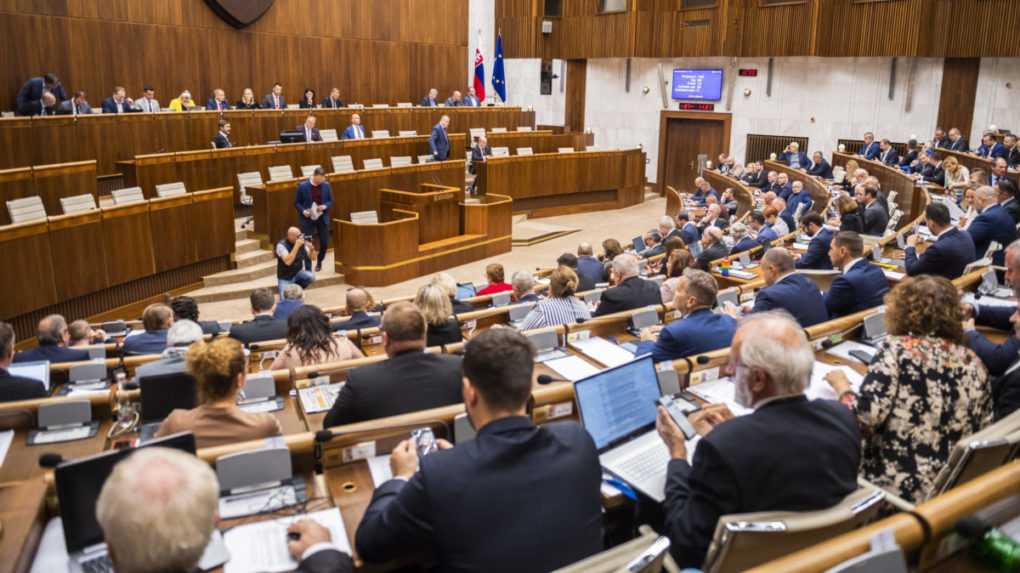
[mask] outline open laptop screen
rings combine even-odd
[[[602,451],[654,426],[656,415],[655,402],[661,395],[651,355],[646,355],[632,361],[580,380],[575,385],[575,393],[583,425],[592,437],[598,450]]]
[[[49,361],[38,361],[34,362],[13,363],[8,368],[9,375],[24,377],[41,381],[48,393],[50,389],[50,365]]]

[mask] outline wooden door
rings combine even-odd
[[[665,186],[669,185],[681,192],[692,192],[694,187],[693,181],[698,175],[698,156],[704,154],[714,163],[720,153],[729,153],[730,139],[730,114],[718,113],[662,111],[661,115],[659,145],[659,158],[656,183],[660,195],[664,193]]]

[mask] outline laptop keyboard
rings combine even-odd
[[[110,556],[104,554],[95,558],[81,562],[82,570],[86,573],[113,573],[114,570],[112,562],[109,557]]]
[[[663,465],[661,457],[655,448],[647,448],[621,462],[618,467],[619,473],[634,481],[643,481],[654,477],[662,473]]]

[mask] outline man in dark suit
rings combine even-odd
[[[727,347],[731,341],[737,325],[735,318],[725,314],[712,312],[718,292],[717,282],[709,273],[695,269],[689,269],[681,276],[675,286],[674,307],[682,317],[663,327],[644,328],[640,334],[641,341],[635,354],[639,356],[650,352],[655,362],[677,359]]]
[[[927,153],[920,153],[918,164],[914,166],[912,170],[919,175],[924,182],[933,183],[940,185],[944,185],[944,170],[941,165],[941,161],[932,156]]]
[[[772,227],[766,224],[766,218],[762,211],[755,210],[749,214],[748,221],[748,228],[754,235],[755,242],[759,245],[761,245],[767,250],[771,245],[772,241],[778,240],[778,235]],[[775,216],[775,209],[769,208],[774,215]]]
[[[275,82],[271,92],[264,97],[261,108],[266,109],[275,109],[279,110],[286,109],[287,105],[282,93],[282,84]]]
[[[308,115],[303,125],[296,128],[303,134],[305,142],[321,142],[322,140],[319,130],[316,126],[317,120],[314,115]]]
[[[1008,180],[1008,161],[1003,157],[994,158],[990,175],[989,176],[989,186],[996,187],[1000,182]]]
[[[690,197],[697,205],[704,205],[710,196],[713,196],[717,201],[719,198],[719,194],[703,177],[696,177],[695,182],[696,190]]]
[[[704,270],[708,270],[712,261],[725,257],[729,254],[729,250],[723,240],[723,234],[722,230],[714,226],[709,226],[704,230],[701,240],[702,252],[696,257],[696,267]]]
[[[87,96],[86,92],[82,90],[77,90],[74,94],[72,99],[61,102],[57,107],[57,111],[58,115],[80,115],[93,113],[93,110],[87,100]]]
[[[67,348],[70,338],[67,323],[64,317],[58,314],[52,314],[39,321],[37,328],[37,347],[17,353],[14,359],[14,363],[41,361],[48,361],[52,363],[86,361],[90,359],[88,350]]]
[[[767,511],[812,511],[833,507],[856,489],[861,439],[856,419],[844,405],[832,400],[808,400],[803,391],[809,386],[815,354],[801,327],[780,312],[746,318],[732,339],[729,370],[735,371],[736,399],[741,406],[755,410],[752,414],[734,418],[725,406],[708,407],[692,415],[690,421],[702,437],[689,464],[684,435],[665,409],[659,406],[656,427],[671,454],[663,505],[665,530],[671,541],[671,552],[679,567],[702,567],[720,515]]]
[[[592,316],[596,317],[662,303],[660,291],[658,284],[652,281],[647,281],[639,276],[639,260],[635,255],[628,253],[622,253],[613,259],[610,272],[610,281],[614,286],[603,291],[599,304]]]
[[[229,137],[231,130],[231,124],[227,121],[222,119],[218,121],[219,129],[213,140],[213,144],[216,149],[221,149],[233,147],[233,144]]]
[[[863,241],[857,233],[850,231],[840,231],[832,240],[828,255],[834,268],[842,272],[834,278],[824,299],[830,319],[834,319],[881,305],[889,287],[888,281],[881,268],[871,263],[863,257]]]
[[[143,312],[142,320],[144,331],[137,334],[131,333],[124,340],[122,347],[122,352],[127,355],[161,354],[166,347],[168,330],[173,325],[173,311],[168,305],[156,303],[148,306]]]
[[[534,425],[527,413],[534,367],[534,348],[523,335],[510,329],[489,329],[473,337],[466,345],[463,366],[462,398],[471,424],[478,430],[476,438],[453,447],[446,440],[439,442],[439,450],[419,459],[412,439],[399,443],[390,456],[394,478],[377,488],[357,530],[355,543],[359,557],[370,563],[382,563],[421,550],[433,550],[438,570],[484,571],[489,572],[552,571],[602,551],[600,483],[602,473],[595,444],[589,434],[575,422]],[[491,524],[499,524],[499,534],[494,536]]]
[[[769,185],[768,177],[768,173],[764,168],[761,163],[753,162],[748,164],[745,172],[741,179],[750,186],[762,189]]]
[[[113,94],[102,102],[102,110],[104,114],[118,114],[135,112],[133,100],[126,95],[126,88],[117,85],[114,89]]]
[[[808,213],[800,218],[800,224],[805,234],[811,238],[807,250],[795,264],[795,268],[802,269],[831,270],[833,267],[828,255],[834,234],[832,230],[825,227],[823,217],[817,213]]]
[[[876,159],[880,161],[885,165],[894,166],[898,165],[899,161],[899,157],[898,153],[891,143],[889,139],[883,138],[880,143],[880,151],[878,156]]]
[[[880,146],[875,140],[873,132],[866,132],[863,137],[863,146],[858,150],[858,155],[870,160],[876,158],[880,152]]]
[[[224,90],[217,88],[213,90],[213,96],[207,100],[206,107],[206,111],[214,111],[221,112],[229,110],[230,105],[226,98]]]
[[[1018,140],[1017,135],[1011,133],[1004,136],[1004,143],[1005,151],[1004,156],[1010,169],[1017,169],[1020,165],[1020,145],[1018,145]]]
[[[941,127],[936,127],[933,138],[930,145],[934,148],[948,148],[951,143],[945,132]]]
[[[578,244],[577,253],[577,265],[576,272],[579,279],[578,292],[588,291],[594,289],[596,284],[604,282],[605,278],[605,267],[594,255],[592,244],[585,242]]]
[[[889,219],[889,215],[888,211],[881,203],[878,199],[880,191],[876,187],[867,186],[864,194],[865,200],[863,228],[865,235],[882,236],[885,234]]]
[[[949,130],[949,145],[946,147],[951,150],[965,152],[969,151],[969,145],[966,139],[963,138],[959,129],[954,127]]]
[[[984,257],[991,243],[995,242],[1004,248],[1017,238],[1015,223],[1010,215],[998,202],[998,192],[990,186],[982,186],[975,191],[974,198],[975,209],[980,213],[967,227],[966,232],[970,234],[975,246],[975,252],[978,258]],[[1003,264],[1004,251],[1000,250],[992,256],[992,264],[999,266]]]
[[[794,259],[787,249],[780,247],[775,247],[766,252],[761,261],[762,274],[767,286],[757,291],[754,304],[750,311],[754,313],[780,309],[789,313],[805,328],[828,320],[828,314],[823,297],[816,284],[804,276],[795,272]]]
[[[329,232],[330,210],[333,205],[333,197],[330,185],[326,179],[324,170],[320,167],[316,167],[311,176],[306,180],[300,182],[297,189],[295,204],[302,233],[310,237],[317,234],[319,244],[315,272],[321,271],[322,263],[330,244],[329,239]]]
[[[488,143],[485,135],[479,135],[476,145],[471,148],[471,161],[469,167],[470,174],[477,174],[477,164],[486,161],[486,158],[492,156],[492,150]]]
[[[448,159],[450,150],[450,144],[447,131],[450,123],[450,119],[448,115],[443,115],[438,123],[432,129],[429,140],[429,144],[433,161],[444,161]]]
[[[349,318],[333,325],[333,331],[365,329],[377,327],[380,323],[380,319],[378,315],[369,315],[368,311],[372,305],[372,299],[368,292],[363,289],[355,287],[350,289],[346,293],[346,308]]]
[[[58,101],[54,94],[48,91],[44,91],[40,99],[35,101],[30,102],[23,106],[19,115],[28,116],[44,116],[57,115],[58,111]]]
[[[1010,179],[1004,177],[997,182],[996,186],[998,201],[1003,208],[1010,216],[1015,224],[1020,224],[1020,202],[1017,198],[1018,192],[1018,187],[1016,183]],[[1005,161],[1001,159],[996,161]]]
[[[274,308],[273,315],[274,319],[286,321],[293,312],[305,305],[303,288],[298,284],[294,283],[285,286],[281,297]]]
[[[948,208],[941,203],[932,202],[925,209],[925,224],[936,239],[918,258],[916,247],[920,241],[920,237],[915,233],[908,237],[905,252],[905,268],[909,276],[925,274],[939,275],[951,280],[962,276],[965,266],[977,259],[974,243],[969,233],[952,226]]]
[[[344,131],[342,135],[342,139],[366,139],[366,132],[364,126],[361,125],[361,119],[359,114],[355,113],[351,115],[351,124]]]
[[[328,97],[324,98],[321,102],[321,107],[323,108],[336,109],[345,107],[344,103],[340,98],[340,89],[333,87]]]
[[[34,77],[29,80],[21,87],[16,95],[16,108],[17,115],[39,115],[41,110],[53,108],[58,103],[68,99],[62,85],[55,74],[47,74],[40,77]],[[47,105],[42,101],[45,93],[51,93],[53,102]]]
[[[816,151],[812,157],[812,162],[807,169],[807,174],[825,179],[831,179],[833,178],[831,165],[827,162],[821,152]]]
[[[203,321],[199,319],[200,314],[197,302],[191,296],[179,296],[174,298],[170,302],[170,307],[173,313],[173,317],[175,322],[182,320],[191,320],[200,326],[204,334],[215,335],[221,333],[220,324],[216,321]]]
[[[8,371],[14,355],[15,333],[11,325],[5,322],[0,322],[0,402],[5,402],[44,398],[48,395],[44,385],[41,381],[23,377],[11,375]]]
[[[435,88],[431,88],[426,96],[422,100],[420,104],[423,107],[434,107],[438,106],[438,97],[439,91]]]
[[[977,156],[989,159],[993,159],[1006,156],[1006,149],[1003,143],[997,142],[994,134],[987,132],[982,135],[982,143],[975,152]]]
[[[798,142],[791,142],[781,155],[779,156],[779,160],[794,169],[806,169],[810,163],[806,153],[800,151]]]
[[[273,290],[269,288],[257,288],[252,291],[249,298],[253,319],[242,323],[233,325],[228,335],[246,345],[252,343],[287,338],[287,321],[274,319],[273,314],[276,300]]]
[[[462,99],[462,95],[460,91],[454,90],[451,95],[445,102],[445,107],[458,107],[463,105]]]
[[[700,239],[700,231],[695,223],[691,222],[689,214],[685,211],[681,211],[677,216],[677,223],[680,233],[680,237],[688,246],[692,244],[697,243]]]
[[[794,181],[791,186],[791,193],[785,200],[787,204],[783,212],[791,217],[800,217],[807,213],[813,204],[813,200],[808,192],[804,191],[803,184],[801,181]],[[800,215],[797,214],[800,209]]]
[[[388,360],[355,369],[348,374],[347,382],[322,423],[324,428],[391,416],[458,403],[461,399],[461,358],[452,354],[426,353],[426,324],[422,312],[410,302],[398,302],[387,307],[382,319],[383,344]]]
[[[474,87],[468,87],[468,94],[464,97],[462,105],[468,107],[481,107],[481,102],[477,96],[476,91]]]

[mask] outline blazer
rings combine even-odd
[[[700,231],[697,226],[697,225],[692,222],[687,222],[680,230],[680,237],[684,242],[685,244],[689,245],[700,240]]]
[[[431,98],[425,95],[421,101],[420,105],[423,107],[436,107],[438,104],[437,100]]]
[[[238,100],[235,104],[235,108],[241,110],[247,109],[245,110],[259,109],[260,107],[257,101],[252,101],[251,103],[247,103],[242,100]]]
[[[808,174],[826,179],[832,179],[832,166],[823,158],[820,163],[813,163],[808,167],[807,172]]]
[[[304,125],[299,125],[294,129],[306,136],[306,141],[322,141],[319,129],[317,128],[311,128],[311,140],[307,139],[306,129]]]
[[[857,473],[860,460],[860,435],[857,422],[848,408],[835,401],[821,400],[809,401],[803,394],[766,403],[749,415],[734,418],[717,426],[697,444],[692,463],[679,459],[669,461],[663,508],[665,529],[671,541],[671,552],[679,567],[701,567],[720,515],[768,511],[810,511],[832,507],[857,488]]]
[[[434,160],[439,161],[444,161],[449,157],[450,145],[447,132],[440,124],[433,126],[429,140],[429,146]]]
[[[927,164],[919,171],[921,174],[924,181],[941,185],[943,185],[945,180],[945,173],[943,168],[939,165]]]
[[[267,314],[256,315],[253,320],[247,321],[240,324],[233,325],[228,335],[246,345],[250,343],[287,338],[287,324],[285,320],[278,320]]]
[[[834,319],[870,308],[880,306],[883,302],[883,298],[889,289],[888,281],[881,268],[870,263],[866,260],[860,259],[852,266],[833,279],[829,289],[824,296],[825,305],[830,319]]]
[[[661,304],[661,299],[659,285],[653,281],[649,281],[637,276],[632,276],[615,286],[603,291],[599,305],[592,316],[596,317],[604,315],[648,306]]]
[[[431,324],[427,324],[427,346],[436,346],[454,344],[463,341],[463,335],[458,321],[454,318],[450,318],[445,322],[439,325]]]
[[[481,105],[477,97],[469,95],[465,95],[462,100],[462,106],[471,107],[478,107]]]
[[[868,145],[862,145],[858,152],[858,155],[863,156],[868,160],[874,159],[878,156],[880,152],[880,148],[879,143],[874,141]]]
[[[576,271],[579,279],[579,284],[577,290],[581,292],[594,289],[597,283],[605,282],[607,278],[604,273],[604,265],[594,257],[585,255],[577,257],[577,267]]]
[[[267,109],[286,109],[287,105],[284,96],[279,96],[279,106],[274,108],[273,94],[270,93],[265,96],[262,103],[262,108]]]
[[[747,235],[746,235],[730,249],[730,255],[735,255],[745,251],[748,251],[759,246],[759,243],[753,238]]]
[[[870,205],[864,208],[864,220],[863,225],[865,235],[883,236],[888,225],[889,217],[888,210],[882,206],[877,200]]]
[[[975,151],[977,155],[991,159],[1006,156],[1006,147],[1000,142],[996,142],[990,147],[983,144]]]
[[[1007,160],[1008,168],[1015,168],[1020,165],[1020,146],[1016,146],[1006,152],[1004,156]]]
[[[908,150],[907,154],[900,157],[899,163],[900,167],[908,169],[912,166],[914,162],[918,160],[919,155],[919,151],[916,149],[912,150]]]
[[[57,113],[61,115],[74,115],[74,100],[72,99],[61,102],[57,105]],[[86,102],[84,102],[78,106],[78,114],[89,114],[93,113],[93,108]]]
[[[1017,311],[1017,306],[1003,306],[979,305],[976,309],[975,324],[990,327],[1010,333],[1007,338],[1002,344],[996,344],[990,341],[984,334],[977,330],[968,330],[964,334],[967,344],[977,355],[985,365],[990,375],[995,376],[1000,376],[1017,360],[1020,349],[1020,340],[1017,336],[1010,322],[1010,317]]]
[[[729,250],[725,244],[725,243],[721,241],[703,250],[696,258],[696,267],[707,271],[712,261],[725,257],[729,255]]]
[[[314,109],[316,108],[316,104],[314,102],[310,103],[307,100],[303,99],[299,102],[299,109]]]
[[[997,242],[1003,247],[992,258],[992,264],[1002,266],[1004,262],[1004,249],[1015,240],[1017,236],[1015,224],[1009,213],[1000,204],[993,204],[976,217],[968,226],[966,230],[970,235],[974,243],[976,257],[983,257],[991,242]]]
[[[321,108],[331,108],[333,109],[346,107],[343,101],[339,99],[335,99],[330,96],[325,98],[320,102]]]
[[[949,141],[947,148],[951,150],[960,151],[966,152],[969,151],[969,144],[962,136],[955,141]]]
[[[759,188],[765,188],[768,184],[767,172],[765,169],[761,169],[754,173],[746,175],[743,179],[751,186]]]
[[[764,226],[759,232],[756,239],[759,244],[767,248],[771,246],[771,242],[776,240],[780,237],[775,230],[770,226]]]
[[[799,162],[800,168],[806,169],[811,163],[810,159],[805,152],[798,152],[795,154],[786,150],[779,156],[779,160],[791,167],[792,165],[792,160],[795,155]]]
[[[311,208],[313,202],[311,193],[312,187],[311,180],[303,180],[298,186],[295,203],[295,207],[298,213],[299,219],[303,221],[306,219],[303,214],[303,211]],[[323,181],[320,187],[322,195],[322,205],[326,207],[325,211],[320,217],[320,222],[324,218],[328,223],[329,219],[329,212],[333,205],[333,198],[330,185],[327,181]]]
[[[342,139],[356,139],[357,132],[355,131],[360,132],[360,139],[366,139],[366,131],[363,125],[350,125],[343,131],[342,135]]]
[[[711,188],[707,191],[704,191],[699,188],[695,192],[691,194],[691,199],[699,204],[704,205],[706,201],[708,196],[714,196],[718,201],[719,197],[719,193],[713,188]]]
[[[737,326],[736,320],[728,315],[715,313],[706,308],[702,308],[679,320],[675,320],[664,327],[656,341],[641,341],[637,348],[636,355],[650,353],[655,362],[677,359],[727,347],[730,345]]]
[[[883,163],[887,165],[895,166],[899,164],[899,157],[898,153],[895,148],[890,146],[886,151],[880,151],[877,159]]]
[[[799,193],[791,193],[787,199],[787,205],[782,213],[787,215],[794,216],[797,210],[801,204],[806,205],[801,213],[807,213],[813,204],[810,194],[805,190],[803,190]],[[795,227],[789,227],[792,229]]]
[[[1008,200],[1000,204],[1007,213],[1011,217],[1015,224],[1020,224],[1020,201],[1011,196]]]
[[[230,109],[230,105],[228,101],[224,100],[217,105],[217,101],[213,98],[208,98],[205,106],[207,111],[225,111]]]
[[[353,573],[353,563],[350,556],[334,548],[328,548],[314,553],[307,558],[301,561],[295,573]]]
[[[31,78],[21,87],[16,95],[16,107],[17,115],[33,115],[38,114],[41,107],[41,101],[43,92],[45,88],[43,76]],[[58,104],[68,99],[62,85],[57,84],[51,92],[55,97]]]
[[[153,113],[161,111],[161,105],[158,100],[154,98],[148,101],[144,96],[134,100],[134,109],[140,112]],[[241,107],[239,103],[238,107]]]
[[[461,357],[448,354],[429,354],[419,350],[409,350],[397,354],[384,361],[354,369],[348,375],[347,381],[322,423],[324,428],[423,410],[462,402]]]
[[[824,226],[809,243],[807,252],[805,252],[795,264],[795,268],[802,269],[831,270],[833,267],[828,255],[831,242],[834,236],[834,232]]]
[[[226,135],[220,130],[213,139],[213,143],[216,149],[228,148],[233,147],[232,143]]]
[[[851,231],[856,232],[859,234],[863,234],[863,225],[861,215],[857,213],[849,213],[841,215],[840,231]]]
[[[759,312],[780,309],[787,311],[805,328],[828,320],[828,314],[823,297],[816,284],[802,274],[792,273],[772,285],[760,289],[756,296],[752,312]]]
[[[123,111],[119,112],[117,110],[117,106],[111,95],[101,102],[101,107],[104,114],[129,113],[137,111],[133,106],[133,104],[129,104],[126,98],[122,102],[121,106]]]
[[[491,146],[487,146],[484,151],[478,146],[476,145],[471,148],[471,159],[469,167],[470,174],[476,174],[476,164],[484,161],[484,156],[492,156],[492,150]]]
[[[600,488],[602,472],[593,440],[581,426],[572,422],[535,425],[525,416],[513,416],[494,420],[478,430],[476,438],[448,450],[441,450],[421,458],[419,470],[407,481],[393,478],[377,488],[356,533],[355,546],[360,557],[368,562],[383,562],[421,550],[433,549],[439,572],[485,572],[493,573],[555,570],[603,550]]]
[[[342,331],[362,329],[378,327],[381,321],[379,316],[370,315],[366,312],[362,311],[357,311],[351,314],[350,318],[344,321],[337,323],[332,327],[334,331]]]
[[[69,348],[53,344],[41,344],[34,348],[16,353],[13,362],[15,363],[41,361],[48,361],[52,363],[87,361],[91,359],[88,350]],[[162,352],[165,347],[165,340],[162,346],[156,353]]]
[[[42,382],[37,380],[19,376],[11,375],[6,369],[0,368],[0,402],[9,402],[42,398],[46,398],[48,394]]]
[[[994,413],[994,418],[997,422],[1020,408],[1020,369],[1016,369],[997,378],[992,379],[991,385]]]
[[[464,105],[460,102],[456,101],[451,97],[445,101],[445,106],[450,107],[458,107]]]
[[[918,258],[916,248],[908,246],[905,250],[905,268],[909,277],[924,274],[940,275],[951,280],[961,276],[966,265],[977,259],[975,246],[970,234],[957,228],[952,227],[939,236]]]
[[[156,331],[145,331],[135,335],[127,336],[124,340],[122,346],[122,353],[131,355],[160,354],[167,348],[167,330],[158,330]]]
[[[273,313],[273,319],[280,320],[286,321],[292,312],[304,305],[304,301],[288,299],[287,300],[283,300],[277,303]]]

